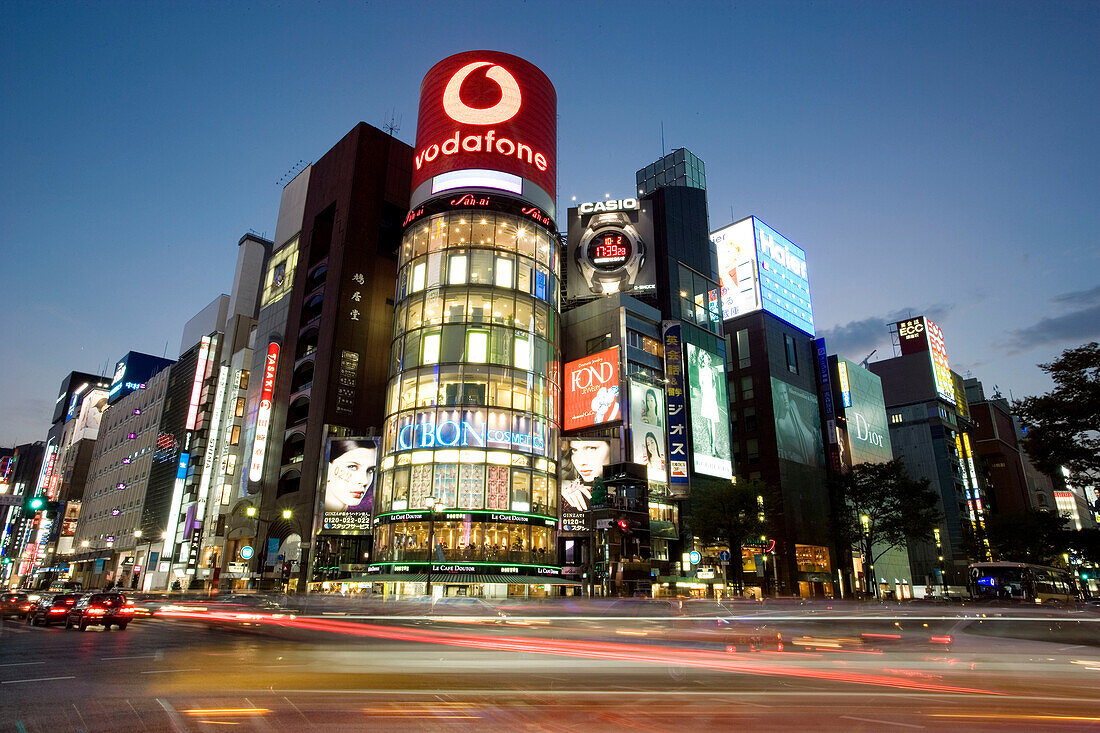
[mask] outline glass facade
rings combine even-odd
[[[460,207],[418,220],[406,229],[401,247],[378,497],[376,501],[375,563],[474,562],[557,566],[550,519],[557,521],[557,457],[561,403],[559,332],[559,245],[556,232],[519,215]],[[433,523],[423,514],[428,507],[440,508]],[[494,513],[508,513],[503,521],[493,521]],[[433,524],[435,551],[428,546]]]

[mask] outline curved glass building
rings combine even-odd
[[[471,184],[433,195],[440,183],[431,181],[415,189],[401,244],[386,412],[376,490],[372,573],[388,592],[403,595],[424,593],[430,583],[435,595],[454,594],[496,596],[546,592],[548,583],[561,582],[555,537],[558,513],[557,469],[560,403],[559,297],[560,245],[552,216],[534,202],[545,205],[548,192],[521,177],[520,191],[501,192],[496,183],[511,179],[491,171],[478,171]],[[476,52],[514,73],[521,60],[500,53]],[[436,178],[453,180],[453,170]],[[538,191],[538,196],[524,196],[524,189]]]

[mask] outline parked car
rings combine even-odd
[[[70,629],[76,627],[84,631],[91,625],[102,625],[106,631],[113,625],[124,631],[136,612],[135,606],[127,603],[126,597],[116,591],[87,594],[71,607],[66,617],[65,628]]]
[[[60,593],[56,594],[44,594],[39,599],[27,612],[26,620],[28,624],[48,626],[52,623],[64,620],[65,616],[81,597],[79,593]]]
[[[0,596],[0,618],[7,617],[24,618],[33,604],[26,593],[17,592],[15,593],[5,593]]]

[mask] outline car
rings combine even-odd
[[[27,611],[26,622],[32,625],[50,626],[55,621],[62,621],[70,610],[80,598],[80,594],[76,593],[43,594],[35,604]]]
[[[86,595],[71,607],[66,617],[65,628],[70,629],[75,627],[84,632],[90,625],[102,625],[106,631],[113,625],[124,631],[136,612],[135,606],[129,603],[123,594],[115,592],[100,592]]]
[[[0,618],[7,617],[24,618],[33,604],[27,593],[16,592],[0,594]]]

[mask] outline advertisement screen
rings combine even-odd
[[[603,476],[604,468],[610,464],[613,453],[617,453],[615,441],[603,439],[564,438],[561,445],[560,473],[559,477],[561,489],[561,530],[566,531],[582,531],[590,529],[585,512],[592,507],[592,493],[596,478]]]
[[[323,493],[324,497],[323,530],[331,534],[369,534],[371,514],[373,507],[378,450],[377,438],[329,438],[327,453],[327,468],[324,478]]]
[[[761,303],[764,309],[788,323],[811,335],[815,335],[805,252],[762,222],[754,218]]]
[[[722,357],[688,342],[686,352],[691,420],[692,455],[695,471],[722,478],[732,478],[733,473],[731,458],[730,435],[726,381]]]
[[[567,298],[571,299],[588,298],[617,293],[655,292],[656,284],[652,219],[648,211],[643,210],[638,200],[633,198],[581,204],[568,210],[567,256],[568,278]]]
[[[620,420],[619,350],[617,346],[593,355],[565,364],[565,411],[564,430],[572,430]]]
[[[841,380],[842,386],[846,385],[848,397],[844,401],[843,413],[846,419],[848,446],[846,465],[869,462],[874,463],[887,462],[893,458],[881,381],[878,376],[857,364],[843,359],[837,359],[838,371],[846,376]]]
[[[772,377],[771,384],[778,453],[780,458],[812,466],[824,467],[824,456],[817,397],[806,391]]]
[[[907,355],[928,350],[928,344],[924,316],[897,322],[896,326],[902,355]]]
[[[512,55],[495,51],[471,51],[450,56],[432,67],[425,76],[421,85],[417,134],[413,160],[413,190],[434,178],[432,191],[439,193],[440,188],[505,187],[510,179],[526,179],[541,188],[549,202],[556,193],[556,92],[545,74],[529,62]],[[512,188],[513,192],[527,196],[527,192]]]
[[[108,391],[104,389],[96,389],[87,393],[81,402],[76,429],[74,435],[74,440],[85,438],[95,439],[98,435],[98,431],[102,416],[107,409]]]
[[[761,306],[757,275],[756,247],[754,234],[753,219],[749,218],[735,223],[711,234],[711,241],[716,245],[721,295],[721,307],[723,320],[759,310]]]
[[[630,428],[632,439],[632,461],[647,466],[648,481],[663,483],[667,481],[665,431],[666,420],[664,405],[664,390],[641,382],[630,380]]]

